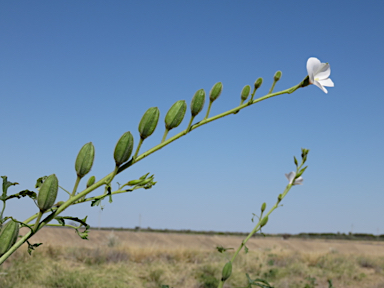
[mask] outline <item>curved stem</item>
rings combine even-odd
[[[140,140],[135,153],[132,159],[136,159],[136,158],[138,154],[142,144],[144,140],[143,138],[140,138]]]
[[[81,179],[78,175],[73,189],[72,193],[70,197],[73,197],[76,193],[77,189]]]

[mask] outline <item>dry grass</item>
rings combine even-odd
[[[73,288],[102,287],[127,287],[144,288],[159,287],[163,284],[167,284],[171,287],[206,288],[217,287],[217,280],[221,275],[221,270],[226,260],[225,255],[215,252],[214,246],[235,247],[240,243],[242,238],[237,237],[129,232],[91,231],[91,239],[87,241],[75,238],[72,230],[46,228],[32,239],[33,243],[41,241],[45,243],[29,256],[24,249],[17,251],[0,269],[0,288],[15,288],[21,287],[34,288],[50,287]],[[327,280],[332,279],[335,288],[351,287],[384,288],[384,245],[379,242],[370,243],[366,242],[331,241],[263,238],[265,239],[253,239],[248,246],[251,251],[247,254],[241,253],[235,261],[232,275],[224,287],[246,287],[245,272],[253,278],[262,278],[267,280],[277,288],[299,288],[328,287]]]

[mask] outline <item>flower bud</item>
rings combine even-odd
[[[261,212],[264,212],[266,208],[266,203],[264,202],[261,207]]]
[[[219,82],[215,84],[210,91],[210,101],[212,102],[216,100],[220,95],[222,91],[223,86],[221,82]]]
[[[186,112],[187,106],[186,102],[184,100],[180,100],[173,104],[172,106],[167,113],[165,119],[165,125],[167,130],[170,130],[179,126],[182,121],[184,117]]]
[[[223,281],[223,282],[227,280],[231,275],[232,271],[232,262],[230,261],[226,263],[223,268],[222,272],[222,276],[221,281]]]
[[[140,135],[143,140],[150,136],[154,131],[157,125],[160,113],[158,108],[156,107],[150,107],[144,114],[139,124],[138,130],[139,130]]]
[[[281,195],[283,194],[279,194],[278,197],[278,203],[282,202],[281,201],[283,196]],[[291,184],[291,183],[290,182],[290,184]]]
[[[123,134],[118,141],[115,147],[114,154],[114,158],[115,162],[118,167],[122,164],[128,161],[128,160],[132,153],[134,143],[134,139],[131,133],[128,131]]]
[[[275,82],[279,81],[282,75],[282,72],[281,71],[277,71],[274,76],[274,80]]]
[[[95,149],[92,143],[93,142],[89,142],[84,145],[79,152],[75,163],[75,169],[78,177],[80,178],[84,177],[87,173],[89,173],[92,167],[95,155]]]
[[[256,90],[262,85],[263,79],[264,78],[259,77],[261,78],[259,78],[255,81],[254,86],[255,90]]]
[[[266,225],[268,221],[268,216],[267,216],[263,217],[263,218],[260,223],[260,228]]]
[[[247,99],[250,93],[250,91],[251,87],[248,85],[247,85],[243,87],[241,94],[241,100],[244,101]]]
[[[94,184],[96,179],[95,176],[91,176],[88,180],[86,185],[86,189],[87,188],[93,185]]]
[[[37,199],[37,203],[39,208],[42,213],[46,211],[51,208],[54,204],[57,196],[58,190],[58,180],[55,174],[51,174],[53,175],[49,175],[41,186],[38,195]]]
[[[205,101],[205,94],[206,96],[204,89],[199,89],[194,95],[191,102],[191,111],[192,117],[194,117],[199,113],[200,113],[203,108]]]
[[[19,223],[16,222],[12,220],[10,220],[5,224],[0,232],[0,257],[8,251],[15,243],[17,239],[19,232]]]

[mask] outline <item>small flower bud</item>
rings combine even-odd
[[[282,75],[282,72],[281,71],[277,71],[274,76],[274,80],[275,82],[279,81]]]
[[[54,204],[57,196],[58,190],[58,180],[55,174],[51,174],[53,175],[49,175],[41,186],[38,195],[37,199],[37,203],[39,208],[42,213],[46,211],[51,208]]]
[[[221,281],[223,281],[223,282],[227,280],[231,275],[232,271],[232,262],[230,261],[226,263],[223,268],[222,272],[222,276]]]
[[[19,223],[16,222],[12,220],[10,220],[5,224],[0,232],[0,257],[8,251],[15,243],[17,239],[19,232]]]
[[[88,180],[86,185],[86,189],[87,188],[93,185],[94,184],[96,179],[95,176],[91,176]]]
[[[172,106],[167,113],[165,119],[165,125],[167,130],[170,130],[179,126],[182,121],[184,117],[186,112],[187,106],[186,102],[184,100],[180,100],[173,104]]]
[[[268,221],[268,216],[267,216],[263,217],[263,218],[260,223],[260,228],[266,225]]]
[[[241,94],[241,100],[244,101],[247,99],[250,93],[250,91],[251,87],[248,85],[247,85],[243,87]]]
[[[262,85],[263,79],[264,78],[259,77],[261,78],[259,78],[255,81],[254,86],[255,90],[256,90]]]
[[[134,139],[131,133],[131,132],[128,131],[123,134],[118,141],[115,147],[114,154],[114,159],[117,167],[128,161],[128,160],[131,155],[133,148],[134,143]]]
[[[150,136],[154,131],[156,128],[158,121],[160,113],[158,108],[156,107],[150,107],[144,114],[139,124],[138,130],[139,130],[140,135],[143,140]]]
[[[278,197],[278,203],[280,203],[282,199],[282,194],[279,194]]]
[[[264,202],[261,207],[261,212],[264,212],[266,208],[266,203]]]
[[[78,176],[80,178],[84,177],[85,175],[89,173],[93,165],[94,158],[95,154],[95,149],[92,143],[93,142],[89,142],[84,145],[79,152],[75,163],[75,169]]]
[[[203,108],[205,100],[205,94],[206,96],[204,89],[199,89],[194,95],[191,102],[191,111],[192,117],[194,117],[199,113],[200,113]]]
[[[215,84],[210,91],[210,101],[212,102],[216,100],[220,95],[222,91],[223,86],[221,82],[219,82]]]

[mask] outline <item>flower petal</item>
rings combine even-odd
[[[285,174],[285,175],[289,182],[289,184],[292,184],[292,182],[296,175],[296,173],[292,171],[293,172],[291,172],[287,174]]]
[[[323,92],[328,93],[327,89],[325,88],[324,87],[319,81],[314,81],[313,84],[320,88]],[[324,81],[323,79],[322,81]]]
[[[320,80],[325,79],[327,79],[330,75],[331,71],[330,69],[330,65],[327,63],[321,63],[321,66],[320,66],[318,71],[315,74],[315,78],[319,78]]]
[[[317,81],[323,86],[332,87],[334,87],[334,85],[333,81],[329,78],[326,79]]]
[[[313,83],[313,81],[315,73],[319,68],[321,64],[320,60],[314,57],[310,57],[307,61],[307,72],[310,79],[310,82]]]
[[[293,185],[302,185],[303,184],[303,180],[304,180],[301,176],[299,177],[295,180]]]

